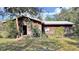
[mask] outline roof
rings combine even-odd
[[[43,21],[44,24],[49,25],[73,25],[73,23],[72,22],[64,21]]]
[[[42,23],[45,25],[73,25],[73,23],[68,21],[43,21],[36,18],[29,17],[25,16],[21,16],[18,18],[28,18],[35,21]],[[5,22],[7,21],[3,21],[3,23]]]
[[[40,22],[42,21],[36,18],[25,16],[21,16],[17,18],[20,18],[18,19],[23,18],[28,18],[34,21],[36,21]]]

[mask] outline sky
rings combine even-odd
[[[44,15],[43,16],[43,20],[47,15],[52,15],[52,18],[54,14],[57,14],[61,12],[61,9],[57,7],[40,7],[38,8],[42,8],[44,12],[40,14]],[[0,20],[2,20],[2,17],[0,15]],[[1,7],[0,10],[3,10]],[[7,17],[6,16],[6,18],[7,18]]]
[[[48,15],[52,17],[54,16],[52,15],[59,14],[61,11],[62,10],[58,7],[43,7],[43,10],[46,12],[42,13],[44,19],[47,15]]]

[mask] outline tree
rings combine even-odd
[[[73,7],[69,9],[60,8],[62,9],[61,14],[60,12],[57,16],[56,14],[57,18],[56,17],[57,20],[70,21],[74,23],[74,26],[73,31],[74,29],[73,33],[77,35],[79,35],[79,8],[77,7]]]
[[[8,15],[13,16],[20,16],[30,14],[32,17],[35,16],[41,12],[41,9],[40,9],[36,7],[5,7],[4,9]]]
[[[44,19],[47,21],[54,21],[54,18],[53,18],[49,16],[48,16]]]

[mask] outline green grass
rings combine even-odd
[[[2,43],[13,42],[15,41],[15,39],[5,38],[0,38],[0,45]]]
[[[51,41],[57,41],[54,43],[58,46],[57,47],[59,46],[60,47],[56,50],[61,51],[72,51],[75,50],[73,51],[79,50],[79,49],[76,44],[78,43],[78,41],[70,39],[71,38],[60,38],[50,37]],[[53,39],[52,40],[52,38],[53,38]]]
[[[40,37],[36,38],[35,37],[31,38],[30,37],[28,38],[24,38],[26,39],[19,41],[14,40],[16,39],[11,39],[7,38],[9,39],[0,38],[0,51],[75,51],[79,50],[78,43],[77,45],[78,42],[79,41],[68,38],[62,38],[48,37],[49,38],[44,37],[38,38]]]

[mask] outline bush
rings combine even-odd
[[[8,38],[9,37],[9,33],[6,31],[1,31],[0,34],[0,38]]]
[[[53,36],[58,37],[63,37],[64,35],[64,28],[62,27],[56,27],[55,30],[55,32]]]
[[[35,28],[32,28],[33,36],[36,37],[40,37],[41,32],[40,31],[37,27],[33,27]]]
[[[75,36],[79,36],[79,28],[75,30],[74,33],[75,34],[77,35]]]
[[[10,20],[8,20],[8,22],[7,20],[5,24],[4,22],[4,31],[8,32],[8,37],[11,38],[15,38],[17,34],[16,28],[16,24],[15,23],[17,22]],[[4,36],[5,36],[5,35],[4,34]]]

